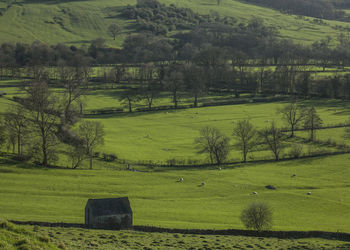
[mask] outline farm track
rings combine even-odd
[[[240,236],[261,237],[285,239],[294,238],[292,239],[309,238],[321,238],[325,239],[338,240],[350,242],[350,233],[337,232],[315,231],[265,231],[259,232],[252,230],[231,229],[221,230],[199,229],[180,229],[166,228],[147,226],[139,226],[135,225],[132,230],[136,231],[152,233],[163,233],[184,234],[207,235],[225,235]],[[56,227],[73,228],[77,228],[88,229],[84,224],[74,223],[53,223],[49,222],[27,221],[20,221],[10,220],[10,222],[19,225],[27,225],[45,227]]]

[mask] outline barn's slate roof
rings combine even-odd
[[[118,214],[132,214],[130,203],[128,199],[128,197],[122,197],[121,198],[117,198],[95,199],[89,199],[87,203],[86,208],[88,205],[91,210],[93,216],[115,215]]]

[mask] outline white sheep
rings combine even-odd
[[[251,193],[254,195],[255,195],[259,194],[256,192]]]
[[[307,195],[311,195],[311,192],[308,192]]]
[[[180,182],[184,181],[184,178],[182,177],[178,180],[180,180]]]

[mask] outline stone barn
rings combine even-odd
[[[93,199],[89,199],[86,205],[85,210],[85,224],[88,228],[101,229],[128,229],[132,228],[132,212],[130,204],[128,197],[123,197],[121,198]]]

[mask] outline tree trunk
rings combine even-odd
[[[194,99],[194,107],[198,107],[198,98],[197,94],[195,94]]]
[[[92,171],[93,167],[93,156],[91,152],[90,159],[90,168]]]
[[[178,100],[177,99],[177,93],[175,92],[174,91],[173,96],[174,108],[177,109]]]
[[[128,101],[129,111],[131,114],[132,110],[132,106],[131,101],[129,98]]]
[[[47,166],[48,165],[47,152],[46,148],[43,147],[42,149],[43,155],[43,159],[42,164],[43,166]]]
[[[18,149],[17,148],[18,152],[18,156],[22,155],[21,154],[21,135],[20,130],[17,137]]]

